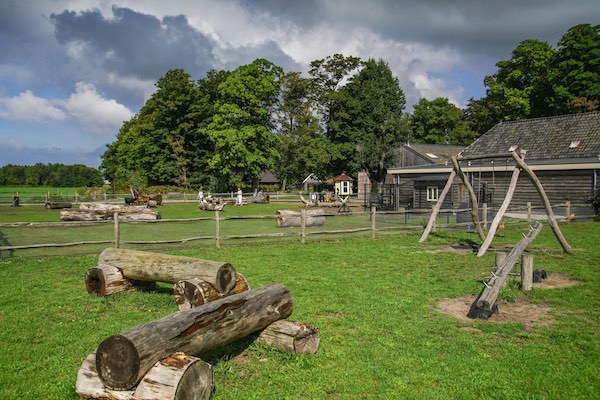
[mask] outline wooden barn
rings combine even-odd
[[[537,175],[553,205],[564,204],[568,201],[591,213],[591,207],[586,205],[591,192],[598,187],[598,171],[600,167],[600,112],[587,113],[505,122],[499,123],[461,152],[458,157],[470,158],[485,157],[480,159],[461,162],[461,166],[477,195],[479,204],[486,203],[491,206],[499,206],[504,199],[515,164],[510,155],[511,151],[526,151],[525,161]],[[418,166],[395,166],[388,169],[388,181],[402,188],[399,201],[412,208],[429,208],[435,203],[447,180],[452,169],[451,161]],[[526,175],[521,173],[511,204],[511,208],[524,207],[530,201],[534,207],[540,207],[542,203],[538,194]],[[467,205],[468,197],[464,185],[456,178],[452,188],[446,197],[443,208],[458,208]],[[488,156],[506,154],[506,158],[484,158]]]

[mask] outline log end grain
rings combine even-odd
[[[134,392],[130,390],[124,391],[114,391],[106,388],[98,375],[95,364],[96,352],[93,352],[86,357],[78,371],[75,389],[78,396],[87,399],[100,399],[123,400],[130,400],[134,398]]]
[[[107,388],[115,390],[127,390],[133,388],[138,382],[140,378],[140,358],[136,347],[128,338],[117,334],[105,339],[99,346],[96,353],[96,369],[101,380]]]
[[[297,321],[283,320],[279,320],[271,324],[260,333],[259,338],[263,340],[268,344],[278,350],[294,354],[313,354],[317,352],[320,342],[320,334],[318,329],[315,325]]]
[[[192,278],[190,279],[180,280],[174,284],[174,298],[179,311],[188,310],[219,298],[219,292],[214,287],[204,280],[197,278]]]
[[[224,263],[219,269],[217,274],[217,278],[215,288],[221,293],[228,293],[235,286],[236,282],[236,272],[232,265],[228,263]]]
[[[105,296],[116,293],[134,290],[133,282],[123,277],[121,271],[117,268],[113,266],[105,264],[99,264],[98,266],[87,271],[85,275],[85,281],[86,289],[89,294],[94,294],[100,296]]]

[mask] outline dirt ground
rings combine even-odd
[[[487,321],[491,323],[512,322],[523,323],[527,328],[531,328],[535,326],[542,326],[553,323],[553,319],[549,312],[550,308],[539,304],[533,304],[520,297],[516,302],[512,303],[503,301],[497,303],[499,312],[491,316]],[[437,310],[443,313],[447,314],[464,321],[474,321],[467,316],[471,306],[475,300],[476,296],[470,296],[458,298],[436,300],[434,306]],[[550,289],[567,287],[577,285],[582,283],[571,278],[568,274],[556,272],[548,274],[548,278],[539,283],[533,283],[533,290],[542,289]]]

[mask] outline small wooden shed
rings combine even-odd
[[[334,183],[336,194],[345,196],[350,195],[354,192],[352,188],[354,180],[346,174],[342,174],[335,178],[334,179]]]

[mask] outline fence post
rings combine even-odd
[[[521,261],[521,291],[532,291],[533,271],[533,255],[529,253],[523,253]]]
[[[407,224],[407,216],[406,212],[405,207],[399,207],[399,212],[404,215],[404,224]]]
[[[565,218],[567,223],[568,222],[570,221],[571,211],[571,203],[570,201],[566,201],[566,213]]]
[[[487,203],[483,203],[482,207],[482,211],[483,229],[486,230],[487,230],[488,226],[488,207]]]
[[[374,239],[376,235],[375,236],[376,226],[376,207],[377,206],[373,205],[371,207],[371,238]]]
[[[305,244],[306,232],[306,210],[304,207],[301,211],[301,243],[304,244]]]
[[[527,202],[527,219],[528,223],[531,223],[532,217],[532,211],[531,202]]]
[[[220,224],[219,211],[215,211],[215,231],[216,247],[219,248],[220,248]]]
[[[114,247],[119,249],[120,245],[120,229],[119,218],[119,214],[120,213],[116,212],[113,214],[114,226]]]
[[[78,194],[76,191],[75,196],[75,203],[78,203]]]

